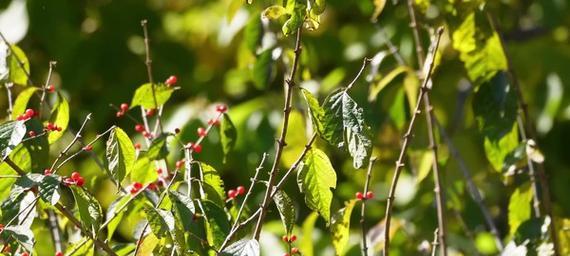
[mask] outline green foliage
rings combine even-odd
[[[15,148],[19,145],[26,133],[26,128],[23,122],[19,121],[10,121],[12,122],[7,122],[0,125],[0,151],[2,158],[2,160],[6,159]]]
[[[69,103],[67,101],[62,95],[58,93],[58,103],[54,107],[49,118],[49,122],[61,128],[61,130],[49,132],[48,136],[48,140],[49,144],[53,143],[63,136],[64,133],[67,129],[69,123],[70,113]]]
[[[14,103],[12,111],[12,119],[15,119],[20,115],[24,113],[26,109],[31,97],[36,93],[40,90],[39,89],[35,87],[29,87],[19,93]]]
[[[349,238],[350,226],[350,222],[352,211],[357,201],[355,200],[351,200],[345,203],[345,207],[341,209],[333,215],[332,220],[331,228],[332,238],[333,248],[334,246],[337,255],[344,255],[345,247],[347,243]]]
[[[82,224],[88,230],[95,236],[97,236],[97,233],[102,223],[103,215],[102,207],[101,206],[95,197],[80,187],[72,186],[71,189],[73,193],[77,206]]]
[[[220,133],[221,143],[224,155],[224,163],[226,160],[226,158],[231,151],[235,147],[237,139],[237,130],[235,126],[230,118],[228,114],[224,113],[222,121],[220,125]]]
[[[219,248],[225,239],[228,234],[230,230],[230,224],[223,209],[213,202],[208,200],[202,200],[202,207],[204,211],[206,235],[207,240],[209,244]]]
[[[120,183],[131,170],[135,161],[135,152],[133,144],[130,139],[128,135],[120,128],[116,126],[110,133],[106,146],[106,153],[107,167],[109,172],[113,179]]]
[[[147,109],[156,109],[160,106],[164,105],[168,101],[172,94],[175,89],[162,83],[154,84],[147,83],[142,85],[136,90],[131,102],[130,107],[133,108],[137,106],[143,107]]]
[[[30,73],[30,64],[28,59],[26,55],[23,50],[19,47],[13,44],[8,46],[8,54],[6,59],[6,63],[8,67],[8,72],[7,77],[0,77],[0,79],[8,81],[18,85],[27,86],[29,81],[28,80],[28,76],[26,75]]]
[[[533,193],[530,184],[525,184],[516,188],[510,198],[509,203],[509,214],[508,218],[509,220],[509,224],[510,236],[514,235],[520,225],[527,220],[531,218],[531,202]]]
[[[278,210],[285,229],[287,235],[291,235],[296,221],[297,215],[297,210],[292,200],[283,190],[278,190],[273,199]]]
[[[305,157],[302,163],[297,170],[297,183],[300,191],[305,194],[305,201],[308,207],[313,210],[318,212],[323,219],[328,223],[330,223],[330,216],[332,197],[331,188],[336,188],[337,179],[335,171],[329,159],[325,153],[318,149],[311,149]]]
[[[256,240],[250,239],[242,239],[232,244],[225,249],[221,252],[221,255],[226,256],[259,256],[260,254],[259,244]]]

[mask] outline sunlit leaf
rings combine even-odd
[[[221,255],[226,256],[259,256],[260,254],[260,248],[259,244],[257,240],[251,239],[242,239],[230,245],[224,249],[221,253]]]
[[[20,115],[24,113],[27,108],[28,103],[30,99],[39,89],[36,87],[29,87],[19,93],[14,103],[12,111],[12,118],[15,119]]]
[[[257,89],[262,90],[268,88],[270,80],[272,75],[273,65],[272,53],[272,49],[267,49],[260,53],[256,60],[252,70],[252,79]]]
[[[307,216],[304,221],[302,227],[302,231],[303,237],[302,237],[299,245],[300,251],[302,251],[304,256],[313,256],[314,254],[313,250],[314,246],[313,234],[315,223],[318,217],[319,216],[317,212],[313,212]]]
[[[67,129],[69,123],[70,113],[69,104],[65,98],[58,92],[58,103],[54,107],[50,116],[49,121],[54,124],[58,127],[61,127],[61,131],[53,131],[49,132],[48,136],[48,140],[49,144],[53,143],[63,136],[64,133]]]
[[[318,212],[324,218],[327,223],[330,223],[330,210],[332,199],[332,193],[331,188],[336,188],[336,184],[337,180],[335,171],[329,159],[325,153],[318,149],[313,148],[308,152],[303,161],[298,168],[297,183],[301,192],[305,194],[305,202],[309,208]]]
[[[261,20],[259,14],[253,14],[251,19],[249,21],[245,28],[244,33],[245,41],[248,48],[251,52],[251,53],[256,54],[257,50],[260,45],[263,34],[263,28]],[[238,1],[240,0],[235,0]]]
[[[133,144],[127,134],[120,128],[116,126],[111,132],[107,141],[106,150],[106,154],[107,166],[108,170],[112,176],[116,181],[120,183],[124,178],[131,170],[135,162],[135,150]]]
[[[373,101],[376,100],[378,93],[379,93],[385,88],[397,77],[401,74],[415,73],[413,72],[415,71],[406,66],[398,66],[380,79],[378,82],[374,83],[370,86],[368,98],[369,101]]]
[[[0,125],[0,150],[3,162],[8,156],[20,143],[24,137],[26,132],[26,127],[22,121],[8,121]]]
[[[137,106],[141,106],[148,109],[155,109],[164,104],[168,101],[172,94],[175,89],[162,83],[154,84],[154,94],[153,91],[153,86],[149,83],[147,83],[142,85],[136,90],[131,103],[129,107],[133,108]],[[156,104],[154,103],[156,99]]]
[[[237,130],[232,121],[227,113],[225,113],[224,112],[222,121],[220,125],[220,135],[223,153],[224,153],[224,160],[223,160],[225,163],[226,158],[231,151],[232,151],[235,146],[237,139]]]
[[[6,61],[8,65],[8,72],[9,70],[8,81],[9,81],[15,84],[20,85],[26,86],[28,83],[28,78],[27,74],[30,74],[30,65],[27,57],[23,51],[19,47],[15,45],[10,45],[9,47],[10,51],[7,57]]]
[[[9,236],[13,238],[28,251],[32,251],[35,243],[34,235],[32,231],[29,227],[19,226],[21,225],[18,225],[14,226],[9,226],[3,229],[3,233],[1,233],[5,236]]]
[[[273,199],[278,210],[282,221],[286,231],[287,235],[289,235],[292,233],[296,220],[297,215],[297,211],[292,199],[282,190],[278,190]]]
[[[103,213],[102,208],[97,199],[87,192],[84,188],[75,186],[69,187],[72,189],[82,223],[86,229],[90,231],[95,235],[99,229],[103,217]]]
[[[526,185],[519,186],[513,193],[510,198],[509,203],[508,210],[509,232],[512,236],[516,232],[520,224],[527,220],[531,218],[531,204],[533,193],[530,184],[524,184]]]
[[[386,0],[374,0],[374,2],[373,2],[375,7],[374,12],[371,19],[374,23],[375,22],[379,19],[378,18],[382,12],[385,7],[386,3]]]
[[[224,187],[224,183],[219,174],[213,167],[204,163],[200,163],[200,167],[202,172],[202,178],[204,183],[210,186],[214,190],[216,194],[215,198],[211,198],[212,196],[207,193],[206,196],[209,200],[215,201],[219,201],[224,202],[226,194]],[[223,204],[220,205],[223,207]]]
[[[287,14],[287,10],[283,7],[279,5],[275,5],[268,7],[262,12],[262,16],[269,19],[277,19],[282,16],[286,14]]]
[[[52,205],[54,205],[59,201],[60,195],[58,190],[60,183],[60,177],[54,174],[50,175],[44,176],[42,180],[39,185],[39,193],[41,198]]]
[[[211,201],[207,200],[203,200],[202,204],[206,220],[205,225],[207,236],[207,240],[209,244],[219,248],[223,242],[228,234],[230,230],[230,224],[227,218],[225,211],[221,208]]]
[[[353,209],[357,201],[353,199],[345,203],[345,207],[341,209],[333,215],[331,222],[332,243],[337,255],[343,255],[345,251],[345,248],[348,242],[350,229],[350,220]]]

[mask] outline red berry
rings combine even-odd
[[[237,196],[237,191],[236,191],[232,189],[233,190],[230,190],[227,192],[228,198],[233,199]]]
[[[92,145],[87,145],[83,147],[83,150],[86,151],[92,151],[93,147]]]
[[[374,198],[374,193],[372,191],[368,191],[366,194],[366,199],[370,199]]]
[[[169,77],[165,82],[165,84],[168,84],[166,85],[171,86],[177,83],[177,77],[173,75]]]
[[[17,121],[22,121],[27,119],[24,115],[20,115],[17,117]]]
[[[20,255],[23,256],[29,256],[29,253],[28,252],[24,252]]]
[[[288,240],[291,242],[295,242],[297,239],[296,235],[291,235],[290,239]]]
[[[362,200],[364,197],[362,193],[361,192],[357,192],[355,195],[358,200]]]
[[[184,166],[184,162],[185,164],[184,160],[180,160],[176,162],[176,168],[179,169],[183,168]]]
[[[159,168],[155,171],[159,174],[162,174],[163,173],[163,169],[161,168]]]
[[[179,128],[175,128],[175,131],[174,129],[175,134],[176,134],[180,133],[180,129]]]
[[[155,116],[153,115],[156,113],[156,109],[154,108],[150,109],[149,108],[146,112],[146,116],[149,117]]]
[[[198,144],[193,144],[192,147],[193,151],[197,153],[200,153],[202,150],[202,145]]]
[[[119,112],[116,112],[116,117],[119,118],[123,116],[124,114],[125,113],[121,111],[117,111]]]
[[[245,187],[243,186],[238,186],[236,189],[238,195],[241,195],[245,193]]]
[[[36,136],[36,132],[34,131],[29,131],[28,133],[29,137],[35,137]]]
[[[282,237],[282,241],[285,242],[289,242],[289,240],[287,236],[288,235],[283,235]]]
[[[154,183],[150,183],[147,187],[148,189],[153,190],[157,190],[158,188],[156,184]]]
[[[55,129],[59,132],[60,131],[62,131],[62,127],[56,126],[55,125]]]
[[[203,127],[199,127],[197,130],[197,133],[199,137],[205,137],[207,134],[206,128],[205,130]]]
[[[139,143],[135,143],[134,146],[135,149],[140,150],[141,148],[141,144]]]
[[[133,195],[137,193],[138,193],[139,190],[133,187],[132,187],[129,192],[131,192],[129,193]]]
[[[225,113],[227,110],[227,105],[221,104],[216,106],[216,111],[221,113]]]
[[[134,182],[132,185],[134,189],[135,188],[138,190],[142,189],[143,185],[142,184],[138,182]]]
[[[143,131],[142,134],[145,138],[150,139],[153,137],[153,134],[147,131]]]
[[[71,177],[70,175],[71,179],[72,179],[76,181],[80,178],[81,178],[81,176],[79,172],[75,171],[73,173],[72,171]]]
[[[122,103],[120,106],[121,111],[124,112],[128,111],[129,109],[129,105],[126,103]]]
[[[219,120],[215,119],[209,119],[208,122],[209,125],[215,126],[219,125],[220,121],[219,123]]]
[[[284,253],[283,256],[290,256],[289,253]]]
[[[35,116],[35,111],[32,109],[26,109],[25,112],[25,116],[29,117],[27,118],[33,118],[31,117]]]
[[[63,181],[64,185],[69,186],[74,184],[77,182],[73,179],[68,177],[69,178],[65,178]]]
[[[48,92],[51,93],[55,92],[55,86],[53,85],[48,85],[47,88]]]
[[[63,256],[65,255],[61,252],[57,252],[56,251],[55,256]]]
[[[51,169],[49,168],[48,168],[44,170],[44,175],[51,175],[52,173]]]
[[[293,247],[291,250],[292,255],[293,254],[295,254],[299,253],[299,249],[297,247]]]
[[[145,128],[142,124],[138,124],[136,125],[135,126],[135,131],[140,133],[145,132]]]
[[[0,230],[1,232],[4,228],[5,227],[4,224],[0,224]]]
[[[78,177],[80,178],[76,179],[76,185],[80,187],[82,187],[84,185],[84,181],[85,182],[83,177]]]

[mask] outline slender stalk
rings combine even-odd
[[[359,71],[352,81],[350,82],[346,88],[346,90],[350,90],[362,74],[366,66],[371,60],[368,58],[364,58],[363,63]]]
[[[367,230],[365,224],[365,213],[367,197],[362,199],[361,208],[361,213],[360,220],[362,236],[361,238],[362,240],[362,255],[367,256],[368,256],[368,248],[366,234],[367,234]],[[363,192],[363,196],[364,194],[365,196],[369,189],[369,187],[371,176],[371,171],[376,160],[376,158],[372,157],[369,162],[369,163],[367,171],[365,184]]]
[[[45,102],[46,92],[48,89],[49,84],[50,84],[53,71],[57,63],[56,61],[50,61],[49,64],[49,69],[45,84],[44,84],[42,88],[42,92],[40,98],[40,103],[39,110],[40,120],[43,113],[43,107]]]
[[[416,56],[418,60],[418,64],[419,66],[423,65],[424,61],[424,52],[422,44],[419,35],[419,31],[417,23],[414,9],[413,4],[414,6],[414,0],[407,0],[407,5],[410,18],[410,23],[409,25],[412,30],[414,40],[416,49]]]
[[[432,249],[431,256],[435,256],[436,254],[437,248],[439,244],[438,242],[438,238],[440,237],[438,233],[439,233],[437,227],[434,232],[434,239],[432,243]]]
[[[528,105],[525,99],[514,69],[510,55],[506,47],[505,40],[495,19],[491,13],[487,12],[487,17],[492,27],[498,33],[501,44],[501,47],[506,57],[508,70],[507,69],[509,75],[518,99],[519,116],[517,121],[521,131],[521,139],[526,142],[527,139],[532,139],[536,141],[537,135],[534,127],[533,122],[528,110]],[[552,220],[549,228],[555,255],[560,255],[560,247],[556,230],[556,221],[553,217],[550,190],[543,162],[537,164],[538,183],[540,184],[542,195],[541,197],[535,196],[536,202],[544,207],[545,213]],[[528,160],[529,173],[531,177],[535,176],[534,163],[530,160]],[[534,194],[538,194],[538,187],[535,185],[537,182],[534,180],[533,185]]]
[[[434,122],[449,150],[451,157],[455,159],[462,174],[466,183],[467,189],[470,195],[473,200],[477,205],[481,211],[486,222],[491,232],[494,236],[496,245],[501,251],[504,247],[499,231],[494,222],[491,214],[489,210],[486,206],[478,189],[470,174],[471,172],[468,167],[464,160],[459,151],[445,130],[445,128],[441,126],[436,118],[434,118]]]
[[[81,133],[84,129],[87,123],[91,118],[91,113],[89,113],[84,120],[79,130],[76,134],[72,141],[62,150],[58,156],[52,164],[50,168],[53,172],[58,171],[54,169],[57,163],[65,156],[66,156],[68,152],[75,143],[76,143],[78,139],[82,137]]]
[[[21,69],[23,70],[27,78],[27,84],[34,84],[28,71],[25,69],[24,64],[20,58],[16,54],[12,55],[15,57],[16,61]],[[12,46],[1,32],[0,33],[0,37],[2,40],[7,46],[10,51],[10,52],[14,52]]]
[[[8,107],[7,112],[9,120],[12,120],[13,104],[11,88],[13,87],[13,84],[11,83],[5,83],[6,92],[7,92]]]
[[[63,249],[61,235],[59,228],[58,220],[56,216],[52,210],[48,211],[48,222],[50,229],[50,234],[51,234],[55,249],[56,252],[60,252],[64,250]]]
[[[302,27],[298,27],[296,35],[296,40],[294,52],[295,53],[291,72],[289,76],[285,81],[285,100],[283,112],[283,120],[280,137],[277,142],[275,158],[271,169],[269,173],[269,177],[268,184],[261,207],[261,213],[258,219],[253,235],[254,239],[259,240],[263,223],[267,208],[270,202],[272,192],[275,181],[278,168],[283,150],[286,145],[285,139],[288,130],[289,118],[292,107],[292,101],[293,89],[295,86],[294,78],[298,68],[301,50],[301,41]]]
[[[253,189],[255,185],[258,181],[258,177],[260,172],[263,168],[263,166],[267,156],[267,153],[264,153],[261,160],[259,165],[256,169],[247,192],[242,202],[236,217],[236,219],[232,226],[230,230],[230,232],[234,231],[239,226],[240,220],[241,215],[244,209],[247,202],[253,191]],[[219,251],[222,251],[230,240],[232,238],[228,235],[220,247]]]
[[[65,159],[54,169],[51,170],[54,172],[54,173],[61,168],[61,167],[74,158],[78,155],[85,151],[83,148],[82,149],[71,155]],[[90,142],[85,145],[85,146],[92,145],[99,140],[104,136],[109,133],[114,129],[116,128],[115,126],[111,126],[109,129],[104,132],[99,134]],[[97,159],[96,162],[100,160],[97,158],[95,156],[95,159]],[[64,154],[65,155],[68,153]]]
[[[156,90],[152,72],[152,62],[150,48],[149,43],[150,45],[150,40],[148,32],[148,22],[146,19],[141,21],[141,25],[143,29],[145,49],[146,56],[145,63],[147,71],[149,83],[151,83],[153,100],[154,100],[154,104],[156,108],[159,108],[158,103],[156,96]],[[157,116],[155,129],[154,129],[153,133],[157,133],[158,127],[162,133],[163,129],[161,122],[162,107],[160,107],[160,110]],[[144,115],[146,118],[146,113]]]
[[[437,36],[432,49],[432,53],[427,61],[426,66],[428,66],[418,97],[416,105],[407,130],[403,137],[403,143],[397,162],[396,160],[395,170],[387,201],[385,220],[384,245],[384,250],[383,252],[384,256],[389,256],[390,234],[390,224],[391,220],[393,203],[398,180],[402,169],[404,166],[403,160],[408,147],[417,116],[421,113],[420,106],[421,106],[424,94],[429,90],[428,83],[432,74],[434,63],[435,53],[439,47],[439,43],[443,32],[443,28],[439,28],[437,32]]]

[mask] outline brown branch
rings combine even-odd
[[[390,231],[390,224],[392,213],[393,202],[398,181],[401,171],[404,166],[403,160],[408,147],[417,116],[421,113],[420,107],[425,93],[429,90],[428,83],[432,74],[434,63],[435,53],[439,47],[439,43],[443,32],[443,28],[438,28],[436,40],[432,49],[432,53],[426,65],[429,67],[426,71],[425,77],[419,93],[416,105],[407,130],[403,137],[403,144],[397,161],[396,162],[395,171],[387,200],[387,204],[385,218],[384,247],[384,256],[389,256]]]
[[[412,30],[414,40],[416,48],[416,56],[418,60],[418,64],[421,68],[424,62],[424,52],[419,35],[419,32],[413,5],[414,4],[414,0],[407,0],[407,5],[410,18],[410,23],[409,25]]]
[[[365,224],[365,216],[366,202],[368,198],[364,197],[362,200],[361,209],[360,222],[361,226],[362,238],[361,236],[362,242],[362,250],[363,256],[367,256],[368,254],[368,249],[367,240],[366,236],[367,232]],[[371,176],[371,171],[376,160],[376,159],[377,158],[374,157],[370,158],[370,159],[366,175],[366,179],[364,188],[363,193],[363,195],[366,195],[369,189],[369,187]]]
[[[259,240],[260,235],[267,208],[270,203],[271,195],[281,157],[283,150],[286,145],[285,139],[288,130],[289,118],[292,107],[292,101],[293,89],[295,85],[294,79],[298,68],[301,50],[301,42],[302,26],[297,29],[295,48],[293,53],[295,53],[291,72],[289,76],[285,81],[284,90],[285,88],[285,100],[283,112],[283,120],[280,137],[277,142],[275,158],[271,169],[269,175],[268,185],[264,197],[263,201],[260,207],[262,209],[254,231],[253,239]]]
[[[529,139],[536,141],[537,135],[530,115],[528,109],[528,105],[522,93],[522,89],[517,78],[509,52],[507,50],[505,42],[499,27],[493,15],[489,12],[487,12],[487,17],[492,27],[497,33],[501,43],[501,47],[506,57],[508,70],[507,71],[516,93],[518,100],[519,115],[517,120],[521,134],[521,139],[525,142]],[[555,255],[560,255],[560,247],[556,230],[556,220],[553,218],[550,191],[550,187],[547,180],[546,173],[543,162],[537,164],[538,184],[539,182],[542,194],[542,197],[535,196],[536,202],[544,206],[545,214],[552,220],[549,228],[551,237],[553,244]],[[534,163],[528,158],[529,175],[531,175],[531,179],[534,179]],[[533,185],[534,195],[538,194],[537,182],[534,180]]]
[[[437,227],[434,232],[434,239],[432,243],[432,249],[431,256],[435,256],[436,254],[438,244],[439,245],[438,241],[438,237],[440,237],[439,234]]]
[[[148,22],[146,19],[141,21],[141,25],[143,29],[145,49],[146,56],[145,61],[148,77],[149,82],[151,85],[153,98],[155,107],[159,109],[158,102],[156,96],[156,90],[153,76],[152,67],[152,62],[150,48],[150,40],[148,30]],[[153,133],[157,133],[159,127],[161,133],[163,129],[161,121],[162,109],[162,105],[157,116],[155,127]],[[146,117],[146,111],[142,116]]]

